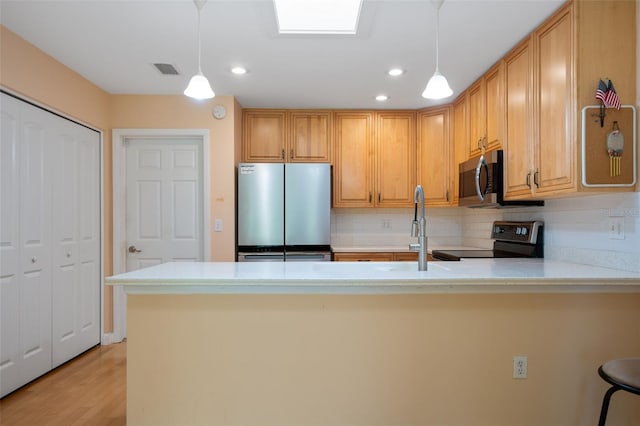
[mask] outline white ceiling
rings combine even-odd
[[[436,9],[429,0],[364,0],[358,32],[355,36],[278,35],[272,0],[210,0],[202,10],[202,69],[217,95],[235,96],[243,107],[413,109],[449,102],[564,2],[560,0],[446,0],[440,10],[440,70],[447,78],[454,92],[453,98],[435,102],[422,99],[421,94],[435,67],[435,33]],[[181,94],[191,77],[197,70],[197,12],[192,0],[42,0],[0,0],[0,23],[108,92],[114,94]],[[171,63],[180,71],[180,76],[163,76],[151,64],[155,62]],[[407,72],[398,78],[385,74],[391,67],[401,67]],[[242,64],[249,72],[241,76],[231,74],[230,67]],[[375,96],[384,93],[390,97],[384,104],[375,100]]]

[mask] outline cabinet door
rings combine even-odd
[[[290,114],[291,130],[290,142],[287,155],[290,162],[330,162],[330,146],[331,112],[301,112],[295,111]]]
[[[453,104],[453,142],[454,148],[453,181],[453,204],[457,205],[459,197],[459,164],[467,160],[467,146],[468,136],[467,113],[467,99],[466,94],[462,94]]]
[[[506,103],[506,138],[504,144],[505,149],[504,176],[505,181],[504,185],[506,198],[524,198],[531,196],[531,189],[532,177],[530,172],[531,168],[531,126],[530,119],[533,112],[532,83],[532,59],[530,42],[528,38],[513,50],[505,59]]]
[[[393,260],[396,261],[417,261],[418,259],[418,252],[395,252],[397,253],[393,253]]]
[[[470,158],[480,155],[486,134],[485,125],[485,97],[482,79],[481,79],[468,88],[469,127],[468,154],[469,158]]]
[[[503,80],[504,74],[503,69],[504,63],[501,61],[487,72],[484,77],[485,91],[485,117],[486,121],[485,146],[486,150],[500,149],[504,136],[504,116],[505,114]]]
[[[373,114],[368,112],[349,111],[351,112],[336,112],[334,116],[334,160],[333,207],[373,207],[373,182],[372,159],[372,132]]]
[[[356,261],[360,262],[377,261],[377,262],[382,261],[388,262],[394,260],[393,253],[377,252],[345,252],[341,253],[334,253],[334,261]]]
[[[536,79],[538,99],[536,130],[537,148],[535,154],[534,186],[537,194],[574,191],[576,187],[576,153],[575,118],[574,114],[576,110],[573,78],[572,25],[571,8],[567,8],[565,13],[539,30],[534,35],[534,39],[537,44],[538,60],[537,70],[539,74]]]
[[[281,110],[245,110],[243,113],[243,160],[246,162],[280,162],[285,161],[285,153],[287,133],[286,130],[286,112]]]
[[[425,201],[430,206],[445,206],[450,205],[451,196],[452,174],[453,167],[449,128],[450,114],[449,108],[439,108],[421,112],[418,116],[418,163],[419,183],[424,187]]]
[[[389,112],[378,112],[376,116],[377,123],[376,144],[376,191],[374,195],[376,207],[412,207],[414,203],[414,194],[416,183],[416,172],[415,111],[391,111]]]

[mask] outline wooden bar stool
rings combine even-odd
[[[604,395],[598,426],[603,426],[605,425],[609,404],[612,395],[619,390],[624,390],[640,396],[640,358],[626,358],[624,359],[618,359],[609,361],[602,365],[598,369],[598,373],[604,380],[613,386]]]

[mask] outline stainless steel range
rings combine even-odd
[[[463,258],[514,258],[518,257],[537,258],[543,258],[543,222],[539,221],[495,221],[492,228],[491,237],[494,241],[492,250],[433,250],[432,254],[433,260],[458,261]]]

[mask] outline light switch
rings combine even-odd
[[[220,219],[215,219],[214,224],[214,232],[222,232],[222,220]]]

